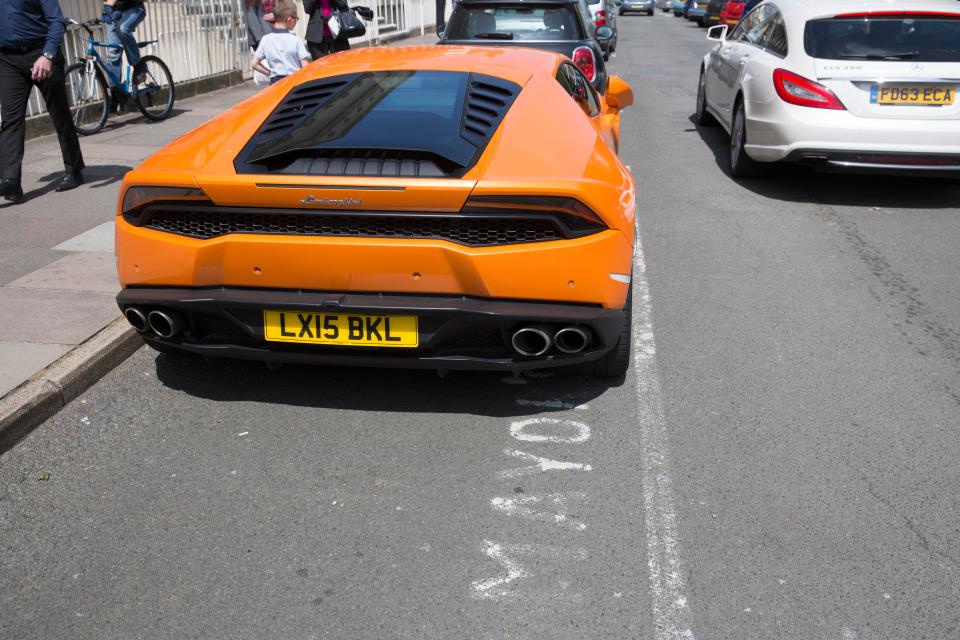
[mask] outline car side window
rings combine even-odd
[[[762,45],[770,52],[782,57],[786,56],[788,48],[787,42],[786,27],[782,15],[773,5],[767,5],[770,13],[769,25],[765,32]]]
[[[733,41],[747,41],[745,35],[748,29],[751,29],[759,20],[759,10],[754,10],[743,17],[728,37],[728,40]]]
[[[764,46],[764,40],[770,25],[771,11],[776,11],[771,5],[765,4],[751,14],[752,19],[751,24],[745,26],[743,40],[751,44],[759,46]]]
[[[558,70],[556,78],[559,83],[589,117],[594,117],[599,113],[600,109],[599,101],[590,84],[576,67],[571,63],[563,62]]]

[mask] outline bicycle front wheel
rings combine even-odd
[[[92,62],[82,61],[70,65],[65,72],[65,82],[71,116],[76,131],[83,135],[90,135],[98,132],[105,126],[109,113],[109,101],[106,80],[100,72]]]
[[[135,87],[133,93],[135,103],[144,116],[151,120],[158,121],[167,118],[172,111],[175,97],[175,90],[172,75],[164,62],[155,56],[148,55],[142,57],[134,71],[134,77]]]

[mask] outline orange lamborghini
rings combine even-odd
[[[116,247],[121,291],[117,300],[126,318],[156,350],[282,362],[518,371],[568,365],[586,374],[622,375],[628,366],[635,195],[634,179],[617,157],[620,110],[633,103],[629,85],[612,76],[605,96],[599,96],[570,59],[545,51],[506,47],[365,48],[326,57],[238,105],[159,151],[124,178],[118,205]]]

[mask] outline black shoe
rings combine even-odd
[[[3,198],[13,203],[18,204],[24,201],[24,195],[21,186],[12,180],[4,179],[0,185]]]
[[[71,190],[78,187],[84,183],[84,179],[81,172],[66,173],[63,178],[54,191],[61,192]]]

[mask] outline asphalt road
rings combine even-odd
[[[651,638],[951,639],[960,637],[960,286],[960,185],[930,180],[825,176],[787,168],[764,180],[737,183],[726,175],[723,134],[691,124],[698,60],[709,46],[693,24],[660,14],[624,17],[614,69],[634,86],[638,104],[624,115],[622,154],[638,178],[643,252],[635,292],[635,368],[621,385],[549,376],[512,379],[488,375],[288,367],[274,373],[254,364],[181,360],[142,350],[0,459],[0,638]]]

